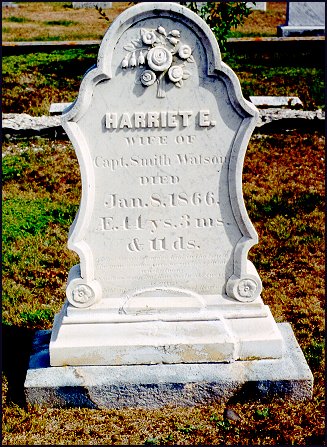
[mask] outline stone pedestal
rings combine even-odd
[[[274,396],[299,401],[312,398],[313,377],[289,324],[284,323],[276,325],[283,339],[283,356],[278,359],[269,359],[238,361],[227,363],[191,363],[144,365],[106,366],[72,366],[50,367],[49,358],[49,347],[50,331],[40,331],[36,334],[32,353],[25,383],[25,392],[27,400],[30,404],[51,407],[123,408],[127,407],[140,408],[159,408],[165,406],[188,406],[218,403],[226,403],[231,399],[239,401],[270,401]]]

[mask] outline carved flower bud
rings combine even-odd
[[[135,53],[133,53],[130,60],[130,65],[131,67],[135,67],[137,63]]]
[[[164,27],[160,26],[157,28],[158,33],[159,33],[166,36],[166,31]]]
[[[181,45],[178,51],[178,53],[179,57],[183,59],[187,59],[191,56],[192,52],[191,48],[187,45]]]
[[[168,37],[169,42],[174,45],[175,45],[179,42],[178,41],[176,38],[172,37]]]
[[[170,33],[172,36],[177,37],[179,38],[180,36],[180,31],[176,30],[172,30]]]
[[[142,52],[141,50],[138,60],[139,65],[144,65],[145,61],[145,58]]]
[[[152,45],[156,40],[156,36],[153,31],[147,31],[142,35],[142,39],[144,43],[148,45]]]
[[[167,70],[170,66],[172,62],[172,56],[171,52],[166,49],[165,47],[159,45],[155,47],[150,49],[147,55],[147,61],[150,68],[155,71],[163,71]]]
[[[123,69],[124,68],[128,68],[128,57],[126,56],[123,60],[121,65]]]
[[[175,65],[170,68],[168,72],[168,76],[171,81],[175,83],[181,80],[183,76],[183,70],[181,66]]]
[[[150,70],[146,70],[142,73],[141,78],[141,83],[145,86],[149,86],[153,84],[156,80],[156,76],[154,72]]]

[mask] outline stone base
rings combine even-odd
[[[268,306],[264,305],[260,297],[250,303],[237,303],[231,298],[204,296],[205,308],[197,308],[191,297],[180,298],[174,302],[175,307],[166,308],[164,297],[150,297],[149,305],[154,305],[154,314],[145,302],[147,297],[139,298],[125,308],[123,314],[103,306],[112,306],[113,299],[86,309],[74,308],[66,302],[61,311],[55,318],[50,343],[50,366],[107,366],[163,364],[232,362],[238,360],[273,358],[281,358],[283,354],[283,340]],[[155,304],[156,298],[163,307],[162,309]],[[167,302],[173,302],[173,298],[169,298]],[[209,300],[216,302],[214,306]]]
[[[126,407],[159,408],[166,405],[181,406],[189,406],[219,402],[224,403],[231,399],[238,401],[245,399],[268,400],[275,396],[295,400],[303,400],[312,398],[313,384],[313,377],[289,324],[283,323],[277,325],[284,339],[284,350],[283,357],[279,359],[271,359],[240,361],[229,363],[210,363],[108,366],[78,366],[50,367],[49,358],[49,342],[52,331],[38,331],[36,334],[25,383],[26,400],[29,404],[53,407],[122,408]]]
[[[277,27],[277,36],[280,37],[288,37],[303,36],[301,37],[310,36],[324,36],[325,34],[325,27],[321,26],[296,26],[286,25],[282,25]]]

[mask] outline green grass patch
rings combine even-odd
[[[23,17],[10,16],[12,17],[10,17],[2,19],[6,22],[21,23],[23,23],[29,22],[31,21]]]
[[[45,21],[44,23],[45,25],[56,26],[69,26],[78,24],[78,22],[69,20],[52,20],[50,21]],[[57,40],[60,40],[60,38],[59,36]]]

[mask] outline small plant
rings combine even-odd
[[[210,422],[211,421],[215,423],[217,428],[220,428],[226,431],[229,431],[231,428],[231,424],[229,420],[220,418],[214,413],[210,418]]]
[[[255,414],[258,418],[263,419],[268,418],[270,415],[269,408],[266,407],[261,410],[257,409],[256,408]]]
[[[305,357],[309,364],[312,369],[317,370],[320,366],[322,363],[324,359],[324,351],[325,343],[314,340],[313,340],[309,346],[305,349],[304,348],[304,353]]]
[[[22,23],[30,21],[25,18],[21,17],[12,16],[4,20],[6,21],[16,23]]]
[[[226,42],[231,33],[231,29],[243,24],[245,20],[252,12],[251,8],[248,8],[246,2],[206,2],[203,4],[196,2],[180,2],[184,5],[200,16],[209,26],[215,35],[216,38],[222,51],[226,52]]]
[[[157,438],[149,438],[145,440],[144,445],[158,445],[160,444],[160,440]]]
[[[27,325],[36,326],[42,324],[43,322],[52,321],[54,313],[51,309],[39,309],[34,311],[22,312],[20,315],[22,322]]]

